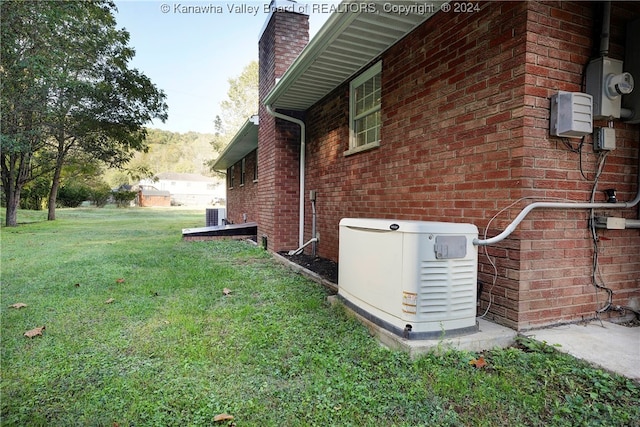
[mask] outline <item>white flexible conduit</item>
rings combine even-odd
[[[279,113],[272,109],[271,105],[265,105],[267,112],[274,117],[282,119],[286,121],[292,122],[300,126],[300,179],[299,215],[299,246],[302,247],[304,243],[304,205],[305,183],[305,125],[302,120]]]

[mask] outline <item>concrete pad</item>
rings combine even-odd
[[[604,369],[619,374],[640,382],[640,327],[628,327],[608,322],[592,321],[588,323],[566,325],[543,329],[529,331],[523,334],[538,341],[543,341],[550,345],[561,345],[557,349]]]
[[[554,346],[558,345],[557,349],[608,371],[622,375],[640,383],[640,327],[628,327],[608,322],[593,321],[589,323],[571,324],[529,331],[520,334]],[[351,310],[346,310],[367,327],[370,333],[378,339],[381,344],[389,348],[405,351],[413,357],[434,351],[441,351],[449,348],[476,352],[498,348],[504,348],[513,345],[519,332],[483,319],[477,319],[480,330],[471,334],[449,338],[444,336],[431,340],[408,340],[398,336],[380,327]],[[275,258],[311,279],[333,290],[337,290],[337,286],[304,268],[296,265],[276,254]],[[329,296],[328,301],[332,304],[341,304],[336,296]]]
[[[478,318],[479,331],[473,333],[449,338],[445,335],[436,339],[426,340],[408,340],[393,333],[377,325],[353,311],[347,308],[348,312],[367,327],[371,335],[377,338],[381,344],[388,348],[407,352],[410,356],[414,357],[434,351],[438,352],[449,349],[463,350],[477,352],[490,349],[507,347],[514,344],[517,332],[509,328]],[[327,299],[332,304],[342,304],[335,296],[331,296]]]

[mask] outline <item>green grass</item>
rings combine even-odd
[[[180,229],[203,225],[205,212],[165,209],[59,209],[57,222],[44,221],[46,212],[19,212],[20,227],[2,229],[1,333],[1,424],[7,426],[117,426],[212,426],[215,414],[231,413],[237,426],[417,426],[512,426],[639,425],[640,390],[637,384],[531,342],[518,348],[498,349],[483,353],[489,366],[480,370],[468,363],[479,354],[448,351],[411,360],[406,354],[384,349],[343,309],[326,304],[326,290],[276,263],[265,251],[243,242],[182,242]],[[45,324],[43,336],[27,339],[23,332]],[[18,301],[29,305],[21,310],[8,307]],[[233,290],[229,296],[222,295],[224,287]]]

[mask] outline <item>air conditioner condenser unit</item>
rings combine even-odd
[[[478,235],[477,227],[473,224],[357,218],[345,218],[340,221],[338,297],[350,308],[365,318],[399,336],[409,339],[433,339],[444,335],[448,337],[476,332],[478,328],[476,318],[477,274],[477,248],[472,242]]]

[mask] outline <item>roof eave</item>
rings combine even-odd
[[[321,28],[313,39],[309,43],[282,76],[274,87],[266,96],[263,101],[263,105],[272,105],[277,108],[278,106],[275,102],[308,68],[315,60],[331,43],[360,13],[336,13],[334,12]]]
[[[254,115],[245,121],[245,122],[231,140],[214,164],[212,169],[223,171],[238,162],[248,154],[257,148],[258,144],[258,116]]]
[[[350,79],[367,65],[379,57],[392,46],[440,10],[441,5],[449,1],[435,1],[423,7],[429,7],[426,13],[415,11],[403,15],[384,9],[389,1],[373,0],[370,4],[376,4],[379,9],[377,13],[370,13],[365,9],[347,13],[336,10],[283,75],[263,100],[263,104],[276,108],[305,111],[341,84]],[[306,73],[322,73],[333,60],[345,62],[335,79],[322,85],[314,78],[317,87],[302,90],[303,84],[299,80],[304,78]],[[344,46],[353,45],[363,54],[353,61],[345,61],[344,53],[337,50],[334,44]],[[339,6],[346,8],[365,3],[354,0],[344,0]],[[374,41],[370,34],[381,35]]]

